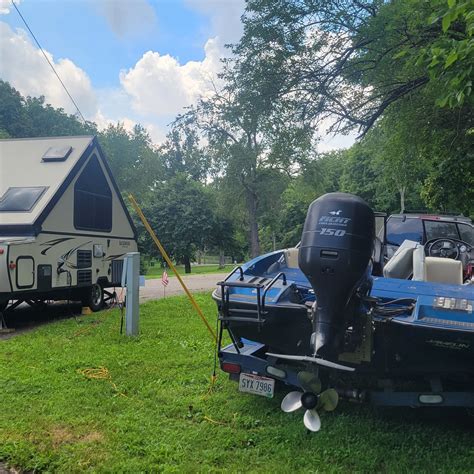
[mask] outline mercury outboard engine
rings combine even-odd
[[[309,207],[303,231],[299,253],[299,266],[310,282],[316,294],[316,306],[313,310],[313,332],[311,342],[314,355],[326,359],[334,359],[341,351],[345,328],[345,317],[346,307],[357,289],[365,286],[370,287],[370,270],[369,265],[373,249],[375,233],[375,219],[373,211],[365,201],[357,196],[345,193],[329,193],[315,200]]]

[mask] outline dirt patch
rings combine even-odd
[[[75,439],[75,435],[68,428],[64,427],[54,427],[50,432],[50,436],[53,446],[56,448],[64,444],[72,443]]]
[[[91,432],[78,438],[78,441],[88,443],[99,443],[103,441],[104,437],[101,433],[96,431]]]
[[[0,474],[20,474],[20,471],[18,471],[12,468],[8,468],[7,465],[4,464],[0,462]]]
[[[84,434],[80,434],[72,432],[69,428],[63,426],[59,426],[53,428],[50,432],[50,437],[53,447],[56,448],[60,447],[61,445],[75,443],[98,443],[103,442],[104,438],[103,434],[97,431],[91,431]]]

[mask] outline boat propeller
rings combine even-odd
[[[287,413],[295,411],[302,407],[306,409],[303,420],[306,428],[311,431],[316,432],[320,430],[321,426],[320,418],[317,410],[332,411],[336,408],[339,400],[338,394],[336,390],[331,388],[321,392],[321,383],[318,377],[314,373],[302,371],[298,373],[298,381],[305,392],[295,391],[289,392],[282,401],[281,405],[281,409]]]

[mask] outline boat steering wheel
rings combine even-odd
[[[470,245],[466,242],[459,240],[455,239],[443,238],[437,238],[429,241],[425,244],[426,252],[428,256],[434,257],[451,258],[449,259],[459,260],[460,254],[465,252],[469,252],[472,250]]]

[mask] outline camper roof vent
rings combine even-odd
[[[45,153],[42,158],[42,162],[54,162],[65,161],[72,152],[72,146],[63,146],[61,147],[50,147]]]

